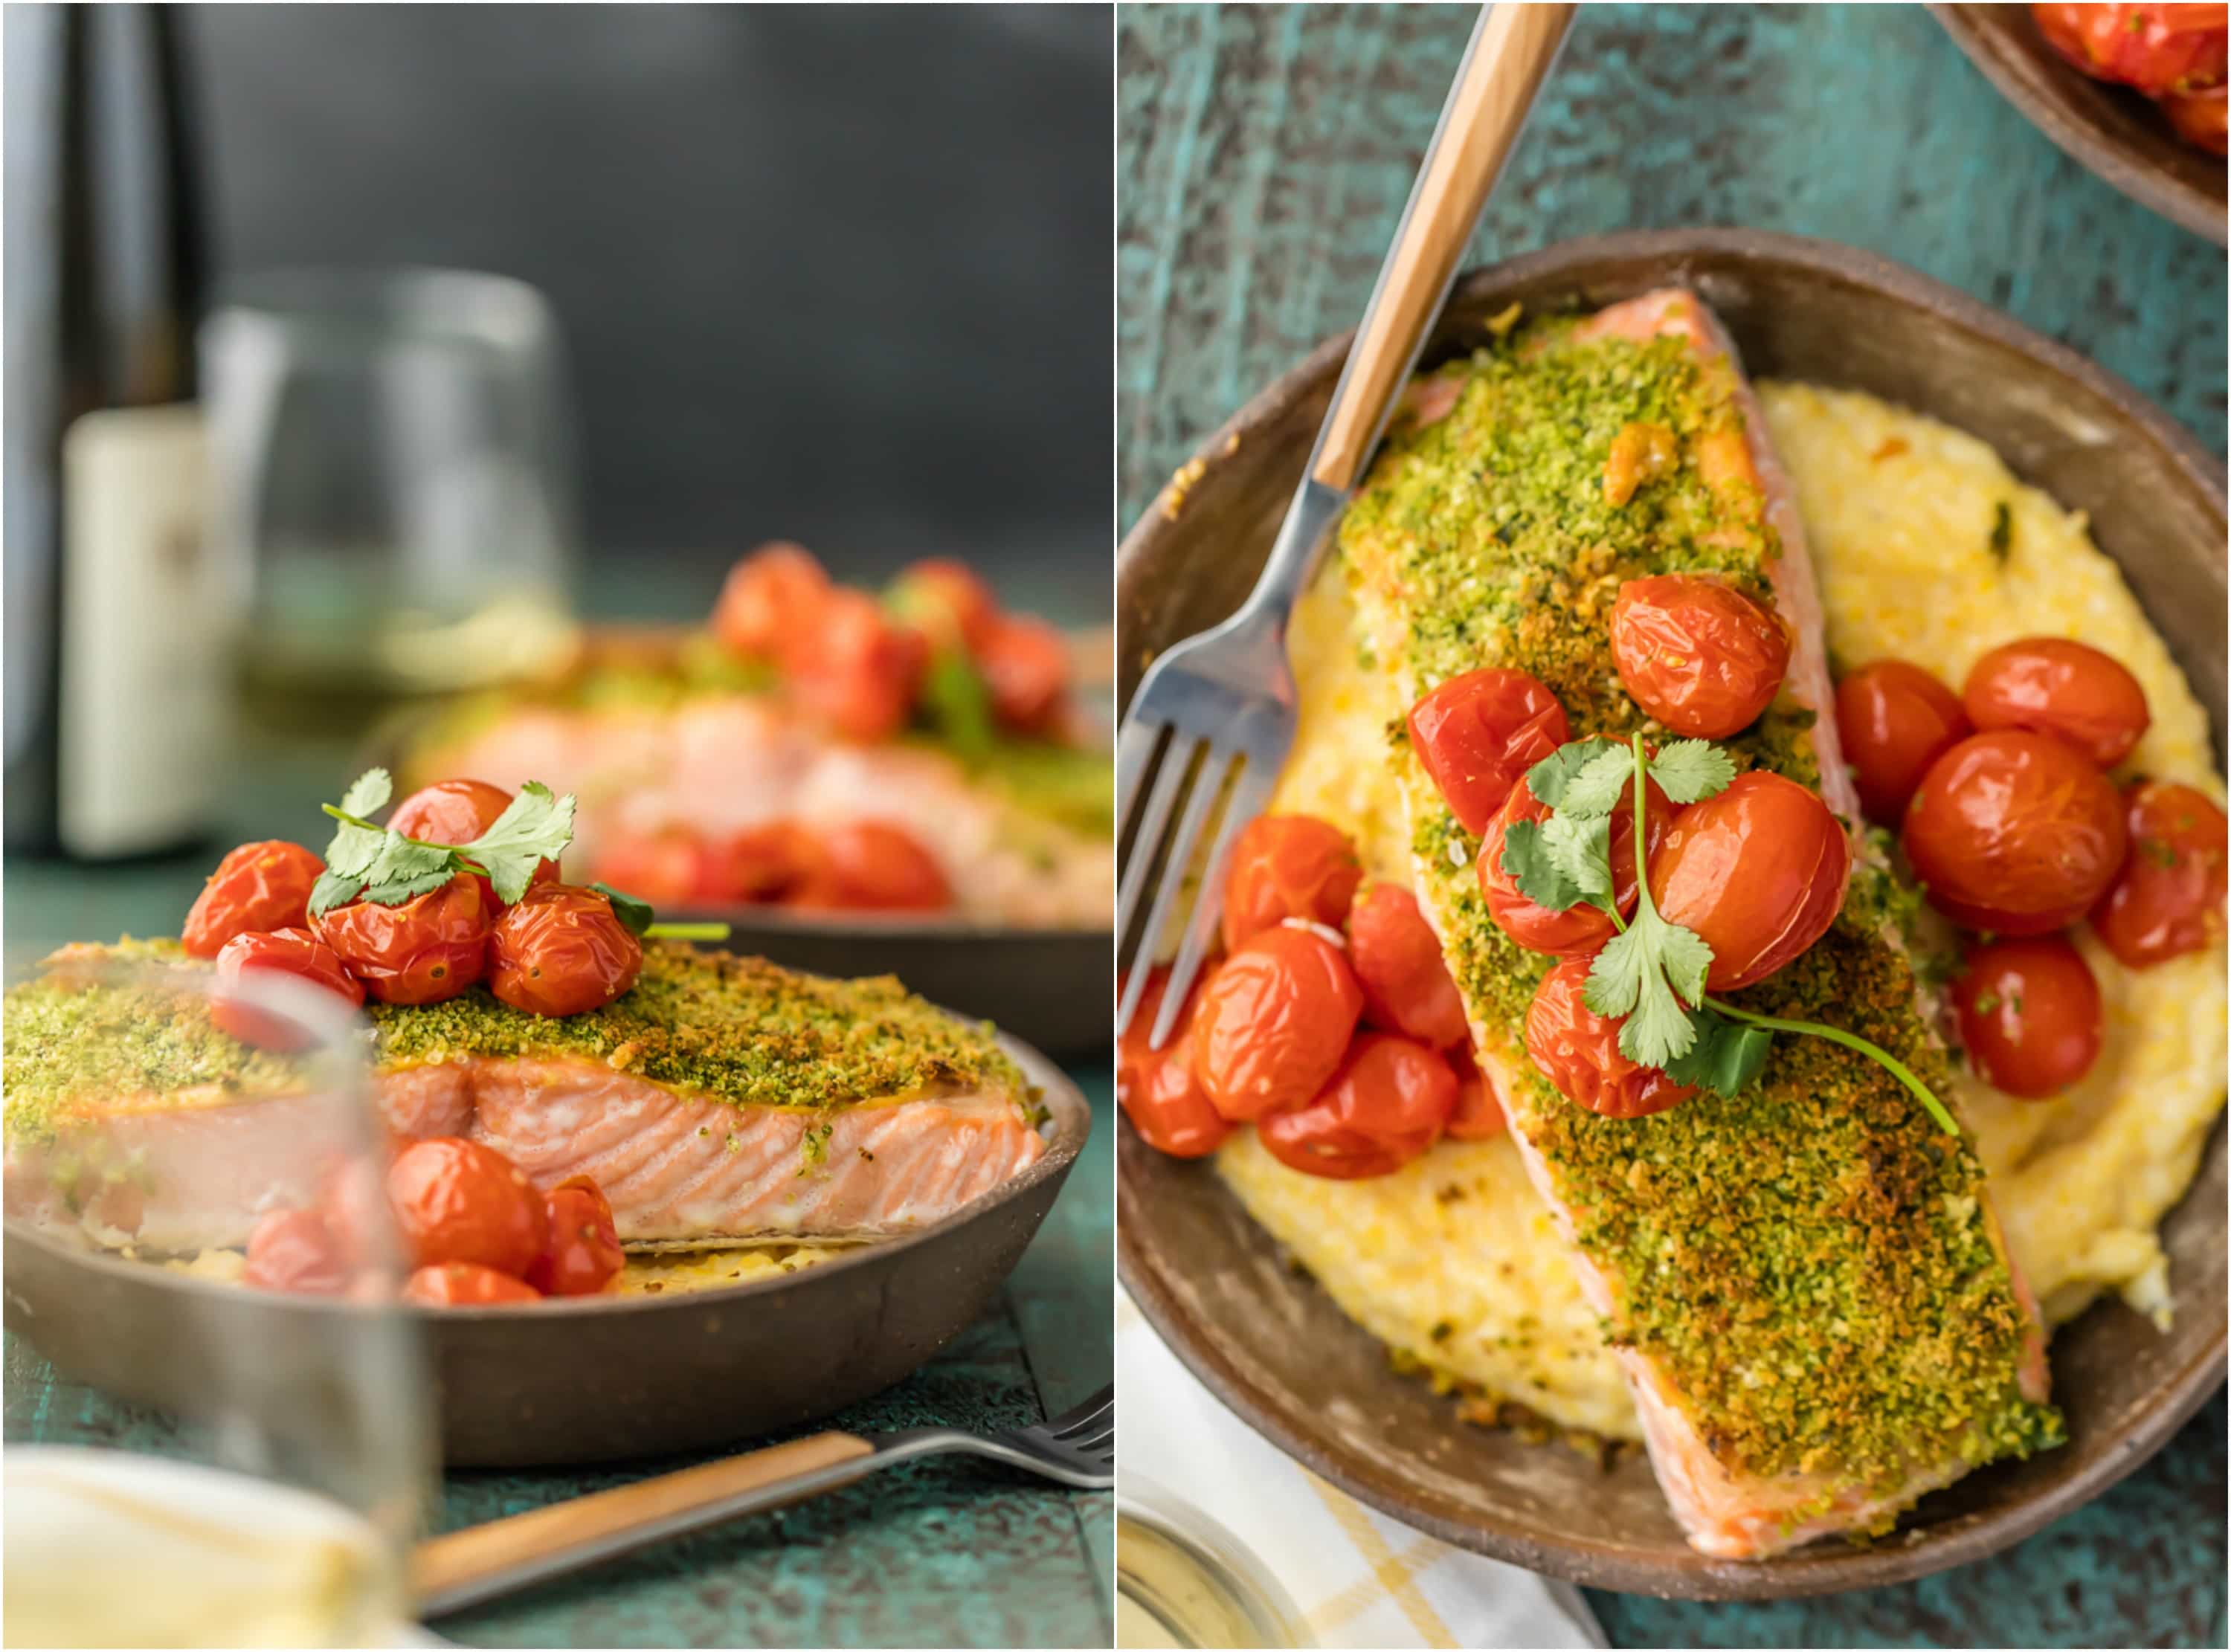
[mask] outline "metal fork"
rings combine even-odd
[[[1262,810],[1295,736],[1297,694],[1285,643],[1290,612],[1313,571],[1322,539],[1345,507],[1446,295],[1465,244],[1562,42],[1575,6],[1498,3],[1482,13],[1343,368],[1308,466],[1253,591],[1232,616],[1163,654],[1141,681],[1119,734],[1116,820],[1128,843],[1118,892],[1117,939],[1130,965],[1117,1008],[1116,1031],[1127,1030],[1148,983],[1149,965],[1197,863],[1202,875],[1148,1042],[1158,1049],[1167,1039],[1211,942],[1225,860],[1237,831]],[[1217,825],[1205,861],[1198,852],[1212,820]]]
[[[412,1558],[412,1578],[417,1610],[425,1618],[449,1613],[613,1558],[666,1538],[790,1505],[857,1481],[883,1468],[917,1457],[957,1452],[987,1457],[1079,1488],[1104,1489],[1114,1484],[1115,1418],[1113,1388],[1109,1386],[1058,1418],[985,1436],[947,1429],[921,1429],[871,1437],[831,1431],[566,1501],[421,1542]]]

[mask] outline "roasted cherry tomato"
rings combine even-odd
[[[791,899],[813,881],[822,864],[820,846],[805,829],[786,819],[741,829],[703,850],[697,895],[715,902],[774,903]],[[616,887],[635,891],[614,879],[605,879]]]
[[[1422,697],[1408,712],[1407,725],[1413,751],[1465,831],[1478,836],[1529,768],[1556,751],[1570,736],[1566,712],[1548,687],[1528,673],[1502,668],[1484,668],[1451,678]]]
[[[1117,1077],[1119,1098],[1129,1087],[1142,1083],[1151,1068],[1167,1058],[1193,1024],[1200,997],[1198,982],[1174,1026],[1170,1037],[1159,1050],[1151,1047],[1148,1042],[1167,990],[1170,971],[1167,965],[1153,965],[1131,1021],[1119,1037]]]
[[[1367,1032],[1355,1040],[1352,1049],[1325,1089],[1307,1106],[1267,1116],[1258,1123],[1258,1133],[1266,1150],[1291,1169],[1332,1179],[1358,1179],[1387,1174],[1430,1149],[1457,1107],[1458,1084],[1443,1056],[1411,1039]]]
[[[2226,78],[2227,10],[2221,3],[2034,3],[2030,9],[2047,42],[2072,64],[2095,78],[2119,82],[2156,98],[2218,85]]]
[[[1160,1050],[1150,1048],[1148,1042],[1167,989],[1169,970],[1158,965],[1151,972],[1131,1020],[1120,1040],[1117,1084],[1118,1100],[1141,1139],[1160,1152],[1179,1158],[1199,1158],[1213,1152],[1230,1133],[1232,1126],[1213,1109],[1194,1072],[1193,1024],[1199,997],[1197,991],[1184,1006],[1168,1039]]]
[[[1852,765],[1863,810],[1869,820],[1895,828],[1930,763],[1973,730],[1957,694],[1925,669],[1901,660],[1883,659],[1861,666],[1846,675],[1836,688],[1837,726],[1845,755]]]
[[[713,856],[697,834],[687,827],[674,824],[647,834],[614,834],[600,841],[595,862],[596,879],[660,907],[679,906],[706,896],[725,887],[725,874],[715,868]]]
[[[476,1307],[521,1303],[541,1300],[541,1293],[516,1277],[475,1263],[449,1262],[419,1268],[410,1275],[401,1294],[405,1302],[439,1307]]]
[[[1465,1042],[1469,1030],[1464,1006],[1437,938],[1410,892],[1394,884],[1378,884],[1355,902],[1348,915],[1349,960],[1364,997],[1364,1018],[1374,1025],[1439,1049]]]
[[[1663,1112],[1691,1098],[1696,1090],[1671,1079],[1661,1068],[1638,1065],[1618,1049],[1618,1037],[1623,1018],[1600,1016],[1587,1007],[1583,993],[1593,960],[1569,958],[1553,967],[1537,988],[1526,1023],[1526,1048],[1536,1067],[1568,1100],[1605,1117],[1632,1119]]]
[[[482,979],[485,972],[490,920],[477,880],[460,875],[438,889],[391,907],[359,900],[327,911],[314,920],[315,932],[375,999],[391,1004],[422,1005],[456,997]]]
[[[1008,727],[1027,733],[1045,733],[1058,725],[1067,700],[1070,676],[1070,645],[1059,629],[1043,621],[1025,616],[1000,615],[994,618],[974,647],[974,660],[989,692],[995,716]]]
[[[261,1218],[251,1231],[246,1249],[246,1282],[262,1289],[334,1296],[346,1292],[355,1274],[347,1253],[320,1214],[311,1210],[275,1210]]]
[[[1458,1082],[1457,1105],[1447,1123],[1445,1134],[1459,1140],[1487,1139],[1507,1133],[1509,1120],[1495,1087],[1479,1068],[1468,1046],[1461,1045],[1446,1053]]]
[[[1347,835],[1322,819],[1299,815],[1263,815],[1250,820],[1237,835],[1229,855],[1221,920],[1225,950],[1233,952],[1249,938],[1293,917],[1337,929],[1345,925],[1362,872],[1357,852]]]
[[[891,588],[891,606],[939,644],[956,643],[973,653],[983,646],[1000,616],[996,597],[987,584],[967,565],[949,558],[920,559],[902,571]]]
[[[791,689],[800,704],[844,738],[870,743],[888,739],[904,725],[912,709],[928,664],[928,642],[921,632],[895,622],[870,595],[850,588],[831,587],[812,616],[791,623],[804,629],[787,658]]]
[[[1732,991],[1763,979],[1800,956],[1825,933],[1842,906],[1853,861],[1849,836],[1818,795],[1782,776],[1756,771],[1739,775],[1721,792],[1683,810],[1649,862],[1653,899],[1663,918],[1700,936],[1714,951],[1706,984],[1714,992]]]
[[[1194,1020],[1194,1069],[1217,1112],[1229,1121],[1242,1122],[1309,1101],[1329,1081],[1344,1055],[1362,1008],[1362,993],[1342,948],[1310,928],[1286,924],[1252,937],[1227,958],[1201,988]]]
[[[1970,669],[1963,694],[1964,710],[1976,729],[2024,728],[2058,736],[2104,770],[2112,767],[2130,754],[2150,723],[2144,691],[2126,668],[2100,650],[2070,640],[2040,636],[2008,643],[1986,653]]]
[[[525,1274],[526,1282],[546,1296],[583,1295],[599,1293],[623,1270],[624,1258],[608,1200],[592,1178],[575,1175],[544,1195],[548,1233],[545,1249]]]
[[[818,836],[818,858],[786,898],[793,904],[818,908],[894,911],[933,911],[951,907],[954,894],[940,863],[913,834],[889,823],[863,820],[827,828]]]
[[[2148,781],[2125,793],[2128,849],[2123,866],[2090,919],[2101,940],[2124,966],[2138,970],[2208,946],[2224,932],[2227,871],[2227,819],[2224,811],[2203,793],[2179,784]]]
[[[632,987],[640,971],[643,954],[640,940],[618,918],[607,896],[594,890],[564,885],[531,887],[523,899],[504,913],[489,932],[488,986],[497,1000],[525,1012],[555,1017],[579,1015],[609,1004]]]
[[[2159,104],[2170,124],[2183,141],[2207,152],[2223,157],[2227,152],[2227,87],[2220,85],[2195,92],[2167,94]]]
[[[1592,953],[1612,937],[1615,928],[1608,913],[1591,903],[1581,902],[1560,913],[1542,907],[1525,895],[1504,864],[1510,829],[1519,822],[1541,823],[1553,813],[1523,781],[1512,790],[1484,835],[1478,857],[1478,876],[1491,917],[1514,942],[1533,952],[1569,956]],[[1637,902],[1632,780],[1622,791],[1612,817],[1608,849],[1615,899],[1622,914],[1630,916]],[[1654,852],[1672,824],[1676,811],[1653,779],[1647,783],[1646,812],[1648,851]]]
[[[782,660],[802,634],[811,631],[831,583],[818,561],[801,547],[786,541],[764,545],[739,560],[728,573],[713,613],[712,629],[716,638],[734,653],[764,660]]]
[[[1721,580],[1697,574],[1672,574],[1627,580],[1614,600],[1609,633],[1612,653],[1626,690],[1641,709],[1678,735],[1715,739],[1732,735],[1756,720],[1779,694],[1791,655],[1790,633],[1778,615]]]
[[[491,1147],[461,1138],[445,1137],[419,1141],[403,1150],[388,1170],[386,1187],[396,1223],[409,1253],[421,1268],[446,1262],[471,1262],[521,1278],[546,1248],[548,1219],[543,1197],[518,1167]]]
[[[206,881],[184,920],[181,938],[184,952],[196,958],[213,958],[236,935],[307,926],[307,904],[314,884],[326,868],[320,856],[293,842],[274,840],[242,845],[227,854]]]
[[[2089,759],[2058,738],[2027,730],[1999,729],[1977,733],[1955,745],[1930,766],[1906,812],[1903,839],[1905,854],[1930,901],[1954,920],[1972,928],[2014,935],[2038,934],[2065,926],[2093,906],[2121,867],[2128,840],[2122,802],[2112,785]]]
[[[514,800],[512,793],[481,781],[460,779],[436,783],[412,794],[398,805],[387,823],[391,829],[416,840],[460,847],[471,842],[487,830]],[[559,877],[559,862],[546,857],[539,862],[531,881],[535,886],[553,881]],[[503,909],[488,879],[480,877],[485,904],[491,915]]]
[[[2055,1095],[2080,1080],[2094,1063],[2102,1045],[2102,1004],[2094,975],[2076,947],[2063,936],[2053,935],[2014,939],[1970,946],[1952,992],[1963,1043],[1978,1074],[1991,1086],[2009,1094],[2034,1100]]]
[[[289,928],[267,933],[241,934],[228,942],[217,958],[217,986],[211,996],[210,1019],[221,1029],[245,1043],[273,1050],[293,1051],[308,1049],[318,1042],[318,1030],[288,1016],[284,1001],[269,1009],[259,1009],[246,998],[228,995],[246,976],[262,974],[294,977],[330,994],[346,1010],[363,1004],[365,988],[345,969],[336,952],[306,928]]]

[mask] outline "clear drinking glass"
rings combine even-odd
[[[521,281],[485,274],[408,269],[387,271],[304,270],[263,274],[232,282],[201,332],[202,371],[212,442],[214,550],[247,580],[242,663],[251,690],[378,699],[475,687],[545,666],[570,643],[577,530],[569,422],[557,320],[542,296]]]
[[[1308,1648],[1316,1643],[1303,1618],[1277,1580],[1238,1539],[1204,1513],[1145,1476],[1127,1471],[1122,1476],[1117,1499],[1116,1645],[1122,1648]]]
[[[7,996],[6,1313],[9,1330],[53,1364],[55,1386],[35,1405],[12,1409],[0,1483],[4,1497],[4,1623],[10,1645],[233,1647],[395,1643],[408,1623],[407,1558],[430,1499],[434,1470],[424,1351],[412,1318],[398,1305],[401,1255],[380,1190],[383,1158],[360,1016],[291,977],[251,972],[222,991],[212,969],[152,947],[68,948]]]

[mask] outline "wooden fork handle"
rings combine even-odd
[[[1335,396],[1310,470],[1315,481],[1342,494],[1353,487],[1415,360],[1426,330],[1439,309],[1471,230],[1549,70],[1576,8],[1571,4],[1526,4],[1501,0],[1482,22],[1464,61]]]
[[[440,1611],[500,1592],[499,1583],[529,1580],[566,1569],[568,1556],[591,1559],[621,1552],[631,1536],[645,1541],[692,1526],[692,1516],[752,1513],[779,1507],[857,1479],[859,1474],[831,1475],[821,1472],[874,1455],[870,1442],[849,1433],[829,1431],[565,1501],[420,1542],[412,1556],[413,1595],[425,1610]]]

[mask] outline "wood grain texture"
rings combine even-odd
[[[1559,69],[1469,251],[1474,263],[1603,229],[1720,223],[1824,236],[1893,257],[1995,305],[2128,378],[2220,454],[2224,447],[2224,253],[2126,199],[2064,156],[1995,94],[1919,7],[1599,7],[1584,8]],[[1119,19],[1119,481],[1127,527],[1203,436],[1322,337],[1354,325],[1399,216],[1474,14],[1470,7],[1123,8]],[[1998,1558],[1916,1584],[1858,1595],[1760,1605],[1714,1605],[1597,1593],[1592,1599],[1614,1644],[1674,1646],[2224,1644],[2225,1402],[2220,1393],[2161,1455],[2102,1499]]]

